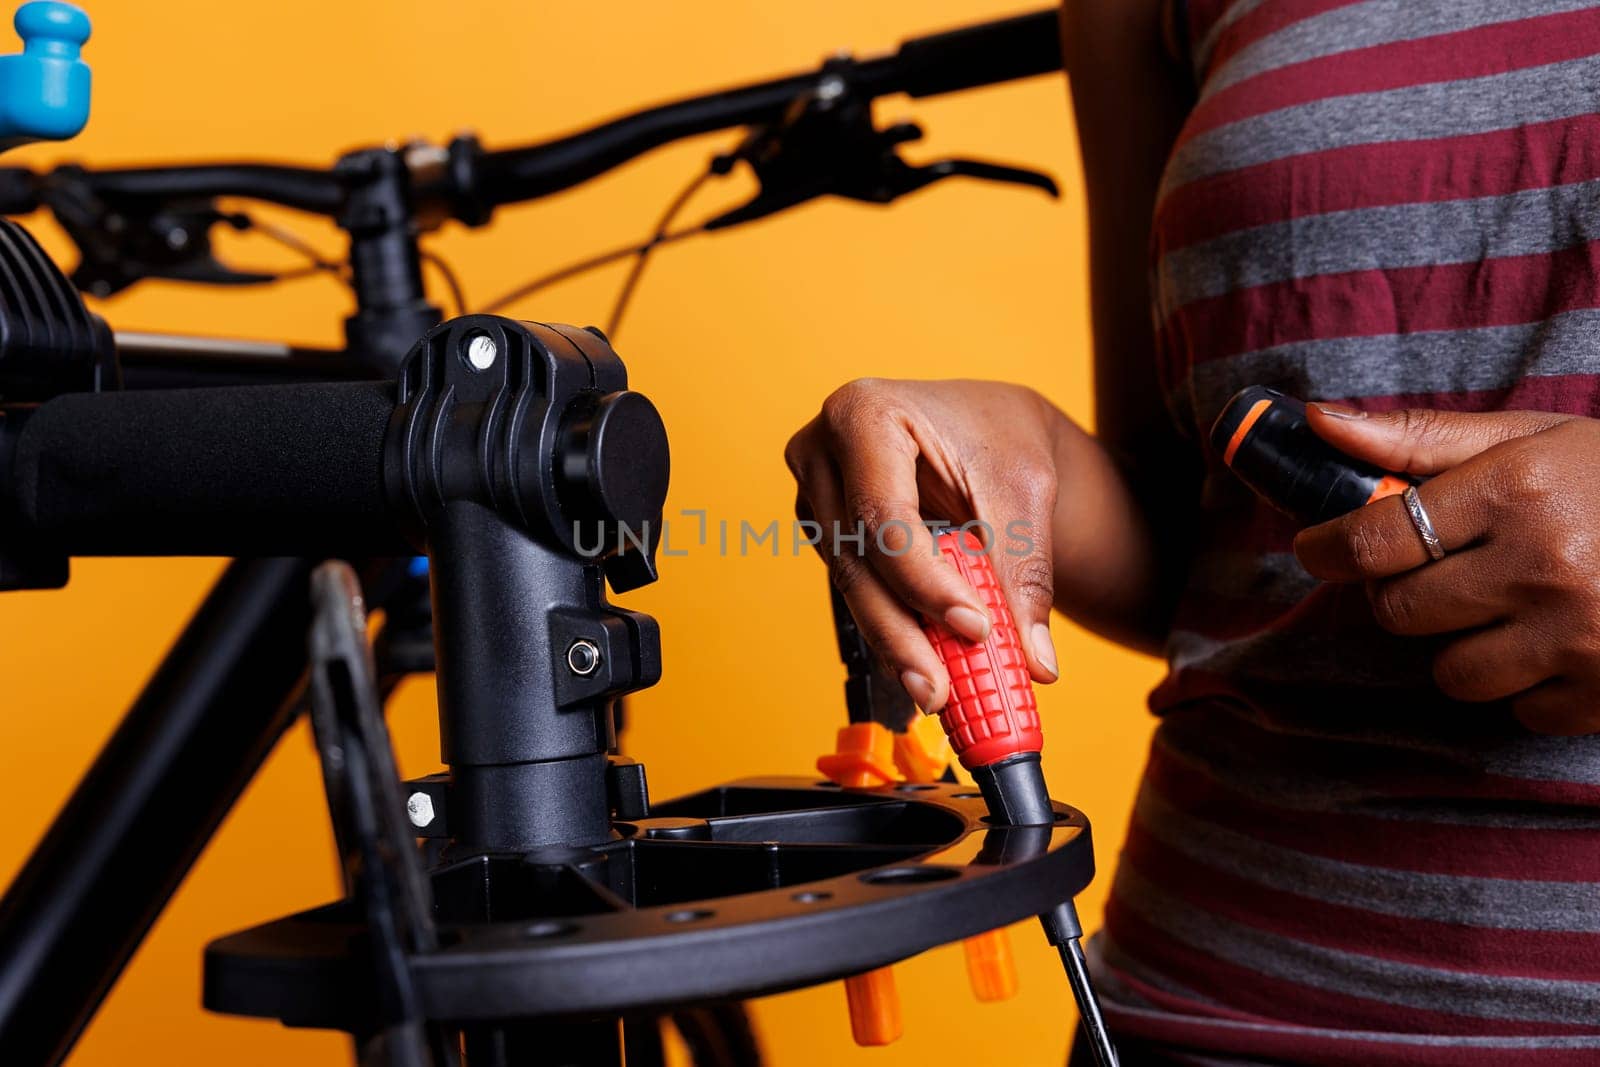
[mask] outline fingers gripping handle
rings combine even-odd
[[[936,539],[943,559],[955,568],[981,596],[992,621],[989,637],[981,643],[971,642],[953,633],[940,622],[923,619],[923,629],[950,674],[950,696],[939,717],[961,764],[970,771],[1021,755],[1039,752],[1043,742],[1037,705],[1017,627],[1004,598],[989,557],[976,535],[962,531],[947,531]]]

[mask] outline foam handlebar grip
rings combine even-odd
[[[21,521],[44,543],[73,555],[327,555],[410,554],[397,530],[383,481],[383,452],[388,424],[395,408],[395,386],[385,382],[343,382],[63,394],[31,410],[10,443],[8,476]]]
[[[1035,695],[1015,622],[1002,594],[991,562],[978,537],[963,531],[947,531],[937,537],[942,559],[957,570],[978,592],[993,622],[988,638],[980,643],[969,642],[935,620],[922,619],[923,629],[950,675],[950,694],[939,718],[962,765],[970,770],[1021,754],[1040,751],[1043,742]]]

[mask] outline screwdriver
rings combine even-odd
[[[936,536],[941,555],[979,593],[991,617],[991,630],[983,642],[970,642],[934,620],[924,618],[921,626],[950,674],[950,694],[938,717],[962,766],[972,774],[995,822],[1013,826],[1053,825],[1056,817],[1040,766],[1042,735],[1036,701],[1016,625],[1004,598],[983,543],[971,532],[949,529]],[[1082,928],[1071,898],[1039,917],[1051,944],[1058,949],[1080,1014],[1083,1030],[1100,1067],[1117,1067],[1118,1060],[1094,993],[1081,944]]]
[[[1228,401],[1213,424],[1210,440],[1226,466],[1248,486],[1275,508],[1307,525],[1323,522],[1385,497],[1401,494],[1414,483],[1411,479],[1365,464],[1341,453],[1321,439],[1308,424],[1304,402],[1258,384],[1241,390]]]

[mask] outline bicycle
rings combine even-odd
[[[327,170],[243,163],[97,171],[0,169],[0,213],[49,209],[82,253],[69,283],[17,226],[3,228],[14,343],[0,342],[0,434],[11,467],[4,497],[13,520],[0,537],[0,588],[60,586],[74,554],[211,554],[236,556],[0,905],[0,1045],[11,1062],[58,1062],[273,741],[309,703],[348,882],[345,902],[216,941],[207,954],[208,1006],[351,1031],[365,1063],[496,1063],[528,1048],[580,1062],[615,1062],[624,1044],[649,1063],[654,1014],[846,975],[1052,906],[1093,874],[1086,819],[1067,808],[1056,815],[1067,835],[985,825],[981,797],[948,784],[873,795],[791,780],[742,783],[651,805],[641,765],[613,754],[617,700],[658,676],[655,621],[605,604],[602,582],[619,591],[654,580],[654,544],[611,537],[597,560],[576,553],[562,521],[657,528],[666,479],[664,430],[649,403],[632,392],[604,333],[444,312],[426,296],[420,235],[431,220],[485,226],[496,208],[564,190],[677,138],[743,125],[752,132],[677,196],[647,238],[519,286],[486,306],[493,311],[584,268],[634,258],[610,325],[613,333],[649,255],[666,244],[748,222],[826,194],[885,204],[947,177],[966,176],[1056,191],[1044,174],[965,159],[912,167],[895,153],[916,127],[875,128],[870,101],[895,92],[926,96],[1059,69],[1053,11],[907,41],[896,53],[662,105],[544,144],[489,152],[472,139],[351,151]],[[307,253],[308,269],[341,275],[356,296],[342,351],[109,331],[71,291],[106,295],[150,278],[219,285],[280,280],[218,263],[209,240],[216,225],[259,229]],[[400,677],[437,668],[452,773],[401,785],[388,756],[380,703]],[[324,261],[291,235],[214,205],[219,197],[255,199],[333,218],[351,239],[347,264]],[[675,219],[706,180],[743,164],[760,182],[753,201],[678,230]],[[960,879],[928,859],[969,840],[983,844]],[[683,976],[684,950],[718,953],[716,974]],[[388,619],[371,650],[354,619],[380,606]],[[759,894],[756,913],[726,916],[710,903]],[[504,917],[477,886],[524,898]],[[884,889],[893,888],[898,925],[876,923]],[[502,412],[515,410],[540,432],[508,431]],[[713,846],[781,839],[777,852]],[[426,869],[411,848],[419,836],[434,846]],[[782,967],[760,951],[801,946]],[[553,602],[537,619],[523,606]]]

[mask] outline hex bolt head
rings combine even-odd
[[[485,371],[494,365],[498,355],[498,348],[493,339],[486,334],[479,333],[471,337],[466,347],[466,358],[468,363],[474,370]]]
[[[431,798],[427,793],[419,791],[411,794],[407,801],[407,814],[412,825],[418,828],[424,828],[430,825],[435,819],[435,812]]]
[[[599,669],[601,662],[601,652],[598,646],[586,639],[579,639],[572,644],[567,651],[567,662],[570,670],[576,675],[583,677],[591,676]]]

